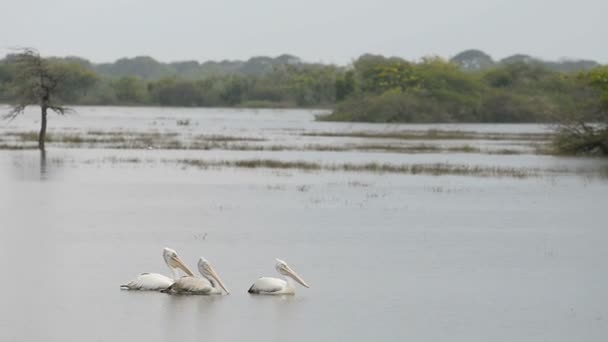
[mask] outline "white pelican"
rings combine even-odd
[[[288,266],[286,262],[276,258],[277,264],[274,266],[279,274],[283,275],[285,280],[269,277],[262,277],[255,281],[253,285],[249,288],[248,292],[252,294],[279,295],[291,295],[295,294],[294,280],[306,288],[310,287],[299,275]]]
[[[171,294],[186,294],[209,295],[222,295],[222,289],[228,294],[230,293],[217,273],[208,261],[201,256],[197,264],[199,271],[203,277],[187,276],[177,280],[163,292]]]
[[[163,257],[165,262],[171,271],[173,279],[157,273],[142,273],[137,278],[125,285],[120,285],[121,289],[132,290],[142,290],[157,291],[166,289],[170,286],[177,280],[180,278],[178,270],[179,268],[187,275],[192,276],[193,272],[188,268],[175,251],[169,248],[163,248]]]

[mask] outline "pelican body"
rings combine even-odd
[[[300,276],[287,265],[287,263],[277,258],[275,268],[279,274],[283,275],[284,279],[269,277],[262,277],[255,281],[248,291],[250,294],[271,295],[295,295],[295,281],[308,289],[310,287]]]
[[[220,277],[208,261],[204,258],[200,256],[197,266],[202,277],[189,276],[183,277],[177,280],[170,286],[161,292],[172,294],[183,294],[206,295],[222,295],[222,289],[228,294],[230,294]]]
[[[183,271],[187,275],[192,276],[193,272],[188,268],[175,251],[169,248],[164,248],[163,253],[163,258],[172,273],[173,278],[170,278],[164,275],[156,273],[142,273],[133,280],[124,285],[120,285],[121,289],[130,290],[138,290],[157,291],[164,290],[171,286],[174,282],[180,278],[178,269]]]

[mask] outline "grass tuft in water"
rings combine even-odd
[[[412,140],[527,140],[548,140],[552,138],[554,134],[546,133],[485,133],[466,131],[448,131],[432,129],[431,130],[421,131],[410,130],[406,131],[376,132],[323,132],[303,133],[300,135],[307,136],[336,137],[366,138]]]
[[[439,176],[442,175],[463,175],[483,177],[503,177],[524,178],[536,175],[535,170],[525,169],[457,165],[444,163],[428,164],[411,164],[399,165],[383,163],[375,163],[353,164],[349,163],[337,164],[323,164],[314,162],[300,161],[285,161],[266,159],[257,159],[226,161],[212,161],[197,159],[179,159],[177,163],[200,168],[220,167],[255,168],[282,169],[296,169],[306,171],[316,171],[320,170],[331,171],[387,173],[392,173],[416,175],[423,174]]]

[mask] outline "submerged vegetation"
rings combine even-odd
[[[426,57],[416,61],[373,55],[363,55],[347,66],[306,63],[293,56],[283,55],[276,58],[258,57],[245,61],[160,63],[148,57],[138,57],[105,64],[94,64],[79,58],[46,58],[45,63],[64,63],[66,75],[87,75],[85,88],[80,82],[66,82],[65,96],[60,99],[70,104],[111,105],[213,106],[244,107],[331,107],[334,111],[318,120],[381,122],[549,122],[559,124],[553,149],[561,153],[581,153],[608,154],[607,126],[608,118],[608,68],[591,61],[544,62],[525,55],[516,55],[496,62],[481,51],[468,50],[448,60],[437,57]],[[17,103],[21,92],[15,85],[21,71],[16,54],[0,60],[0,102]],[[191,122],[178,120],[176,125],[189,126]]]
[[[230,143],[259,142],[264,141],[264,138],[218,135],[193,135],[185,139],[176,132],[114,132],[90,131],[83,134],[69,133],[61,133],[57,132],[48,134],[46,141],[60,146],[69,147],[111,148],[116,149],[217,149]],[[23,143],[27,143],[34,142],[37,138],[37,132],[5,132],[0,138],[0,149],[12,149],[17,146],[23,146]]]
[[[309,136],[344,137],[367,138],[380,138],[389,139],[412,140],[527,140],[549,140],[554,135],[546,133],[516,133],[512,134],[506,133],[487,133],[463,131],[451,131],[431,129],[424,131],[414,131],[416,130],[402,131],[372,132],[333,132],[311,133],[304,133],[301,135]]]
[[[116,132],[90,131],[80,134],[68,132],[51,132],[47,137],[47,141],[55,147],[74,148],[146,149],[175,150],[216,150],[239,151],[296,151],[341,152],[353,151],[415,154],[420,153],[469,153],[492,154],[524,154],[528,153],[545,154],[551,153],[546,147],[550,135],[525,133],[517,134],[467,132],[463,131],[445,131],[430,130],[426,131],[366,132],[333,133],[329,132],[313,133],[298,133],[306,137],[326,137],[365,138],[366,141],[335,141],[293,144],[273,143],[261,137],[217,135],[183,134],[176,132],[146,132],[124,131]],[[25,149],[33,148],[38,136],[36,132],[7,131],[0,136],[0,150]],[[480,140],[490,140],[503,142],[507,144],[518,144],[518,149],[489,147],[481,148],[471,144]],[[463,140],[458,144],[442,144],[443,140]]]
[[[521,179],[532,177],[550,177],[576,174],[577,176],[608,178],[607,168],[596,168],[587,170],[562,168],[506,167],[457,164],[447,163],[423,163],[401,164],[372,162],[362,163],[345,162],[341,163],[326,163],[313,161],[297,160],[290,161],[271,159],[243,159],[227,160],[188,158],[181,159],[165,158],[157,159],[151,158],[143,159],[135,157],[117,157],[113,156],[94,160],[86,160],[83,164],[108,163],[137,164],[145,163],[177,165],[205,170],[223,168],[258,169],[290,170],[305,172],[363,172],[385,174],[444,176],[492,177],[497,178],[503,177]],[[368,185],[355,183],[349,186],[366,186]],[[306,187],[298,191],[307,191]]]
[[[423,174],[439,176],[442,175],[464,175],[482,177],[508,177],[523,178],[537,174],[534,170],[524,169],[462,165],[449,164],[445,163],[427,164],[408,164],[400,165],[384,163],[373,163],[355,164],[351,163],[331,164],[323,164],[315,162],[299,161],[286,161],[266,159],[231,160],[213,161],[197,159],[179,159],[177,163],[200,168],[219,167],[256,168],[283,169],[294,169],[310,171],[316,171],[320,170],[331,171],[362,172],[392,173],[416,175],[417,174]]]

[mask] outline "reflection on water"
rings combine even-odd
[[[46,154],[46,150],[42,149],[41,151],[40,149],[40,180],[46,180],[48,175],[47,163]]]
[[[164,295],[167,297],[161,299],[166,302],[162,307],[162,314],[163,318],[167,323],[166,340],[170,340],[183,334],[184,322],[192,322],[192,330],[196,332],[195,336],[213,336],[212,323],[213,319],[216,315],[217,309],[223,299],[221,296],[202,296],[180,295]]]
[[[5,151],[4,156],[0,150],[0,170],[7,175],[10,175],[13,180],[18,181],[46,181],[54,179],[61,178],[63,174],[65,165],[65,161],[70,152],[58,150],[32,150],[30,151]]]
[[[608,165],[605,165],[601,167],[600,170],[601,175],[605,178],[608,178]]]

